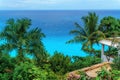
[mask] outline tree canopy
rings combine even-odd
[[[30,28],[31,24],[31,20],[26,18],[21,18],[23,19],[16,19],[18,20],[10,19],[7,21],[5,29],[0,33],[0,38],[5,40],[6,42],[5,44],[1,45],[0,46],[1,52],[5,52],[7,53],[13,50],[16,50],[17,52],[17,59],[20,61],[24,61],[24,59],[26,56],[27,55],[32,55],[33,57],[34,59],[34,57],[38,59],[39,58],[40,60],[42,54],[44,56],[45,54],[46,56],[45,51],[43,44],[41,40],[41,39],[46,36],[41,32],[41,29],[37,28],[31,30]]]
[[[115,18],[116,17],[109,16],[107,17],[103,17],[105,18],[101,19],[99,27],[99,30],[103,32],[104,34],[105,32],[105,36],[108,37],[118,37],[120,34],[120,20]]]
[[[83,44],[82,47],[83,50],[92,53],[90,52],[94,53],[95,51],[93,47],[94,42],[95,43],[99,43],[97,42],[102,39],[104,37],[105,37],[104,33],[100,31],[99,32],[98,19],[98,15],[97,17],[96,13],[90,13],[86,16],[84,16],[81,18],[83,22],[83,26],[77,23],[75,23],[76,29],[75,30],[71,30],[70,33],[70,34],[74,34],[76,36],[71,40],[67,42],[69,43],[74,42],[78,42],[76,43],[81,42]]]

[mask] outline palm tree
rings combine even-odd
[[[98,43],[98,41],[102,39],[104,37],[105,37],[103,33],[97,29],[100,27],[97,25],[98,20],[98,16],[94,13],[89,13],[88,15],[81,18],[83,22],[83,26],[82,26],[77,23],[75,23],[76,29],[75,30],[71,30],[70,33],[70,34],[74,34],[75,36],[72,40],[68,41],[68,43],[75,42],[76,43],[81,42],[83,44],[82,47],[83,50],[91,53],[95,53],[95,49],[94,51],[93,46],[94,43]]]
[[[5,28],[0,34],[0,38],[5,40],[6,42],[5,44],[1,45],[0,44],[0,48],[2,52],[6,52],[7,50],[7,53],[11,51],[12,50],[16,50],[17,52],[17,57],[18,61],[24,61],[25,57],[30,54],[34,56],[32,57],[39,58],[41,57],[39,56],[45,54],[44,46],[43,45],[41,41],[42,38],[46,36],[41,32],[41,30],[37,28],[31,30],[29,29],[31,24],[31,20],[26,18],[24,18],[22,19],[13,20],[15,19],[9,19],[7,22],[7,24]]]

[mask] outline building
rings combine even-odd
[[[108,38],[100,41],[98,42],[102,44],[101,53],[101,59],[103,62],[108,61],[107,57],[109,56],[106,56],[104,53],[104,47],[105,45],[117,48],[118,50],[118,55],[120,55],[120,44],[119,46],[120,42],[120,37],[117,37],[113,38]],[[111,62],[113,61],[113,58],[111,57],[109,57],[109,60]]]

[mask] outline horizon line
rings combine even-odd
[[[115,10],[113,11],[118,10],[120,10],[120,9],[7,9],[3,10],[5,9],[2,10],[2,8],[0,11],[75,11],[79,10],[80,12],[80,10],[89,11],[89,10],[94,11],[95,10],[95,11],[99,10],[97,11],[103,10],[107,10],[108,11]]]

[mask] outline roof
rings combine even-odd
[[[117,48],[120,42],[120,37],[116,37],[114,38],[110,38],[104,39],[99,41],[99,43],[109,46],[111,46]]]
[[[97,72],[101,70],[103,66],[104,67],[108,70],[112,69],[111,68],[110,66],[111,62],[102,62],[104,63],[100,63],[92,66],[91,67],[87,67],[82,69],[73,71],[69,73],[68,72],[68,77],[72,74],[73,77],[75,74],[76,77],[77,75],[80,76],[78,73],[80,71],[82,71],[86,73],[86,75],[92,78],[98,77],[97,76]],[[74,75],[73,75],[73,74],[74,74]]]

